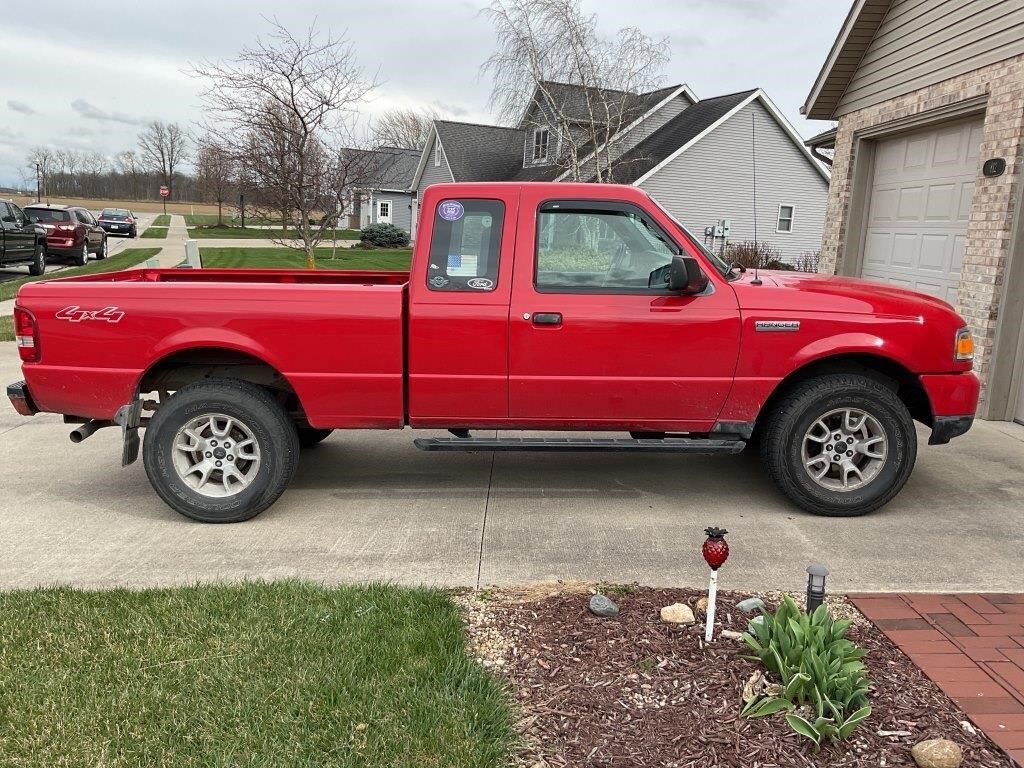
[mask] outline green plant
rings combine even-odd
[[[756,696],[747,703],[740,714],[750,717],[764,716],[784,712],[791,728],[820,746],[824,740],[835,741],[846,739],[871,713],[867,696],[870,686],[862,659],[866,652],[845,637],[851,621],[832,619],[825,605],[821,605],[810,615],[800,609],[793,599],[786,595],[776,612],[762,611],[763,619],[751,623],[743,638],[758,660],[780,681],[779,690],[769,695]]]
[[[378,224],[370,225],[362,229],[360,238],[363,242],[382,247],[399,248],[407,247],[410,241],[409,233],[402,229],[391,224]]]

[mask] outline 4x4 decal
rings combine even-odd
[[[76,305],[71,305],[59,311],[55,315],[56,318],[72,322],[80,322],[88,320],[106,321],[112,323],[118,323],[126,314],[115,306],[110,306],[94,310],[85,310]]]

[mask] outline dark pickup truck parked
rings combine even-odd
[[[28,265],[30,274],[37,276],[42,275],[45,269],[46,257],[45,241],[46,237],[46,230],[32,222],[20,208],[11,201],[0,201],[0,266]]]

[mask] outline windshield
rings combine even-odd
[[[729,278],[731,273],[729,266],[717,255],[712,252],[705,246],[674,216],[659,203],[655,198],[648,196],[652,203],[670,220],[684,233],[689,240],[712,264],[719,273],[724,277]]]
[[[32,220],[43,222],[65,222],[71,220],[68,211],[59,209],[35,208],[27,208],[25,212]]]

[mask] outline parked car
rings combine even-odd
[[[84,266],[88,261],[90,254],[95,254],[99,260],[107,257],[107,242],[106,233],[89,211],[82,207],[53,204],[36,203],[25,207],[25,213],[31,221],[44,227],[46,231],[46,252],[48,257],[61,256],[69,259],[79,266]]]
[[[46,262],[46,229],[31,222],[26,214],[13,201],[0,201],[0,266],[28,265],[30,274],[37,276],[44,274]]]
[[[106,233],[120,235],[132,238],[137,237],[137,219],[129,209],[106,208],[101,211],[97,221]]]
[[[973,341],[964,321],[945,301],[891,285],[783,271],[736,270],[708,250],[645,192],[632,186],[554,183],[437,184],[426,189],[410,271],[186,270],[145,269],[32,283],[19,289],[14,315],[25,380],[7,387],[18,413],[55,412],[80,425],[71,435],[76,443],[104,426],[121,425],[125,465],[140,453],[139,427],[145,427],[143,458],[149,481],[166,504],[197,521],[232,522],[251,518],[278,499],[295,471],[299,446],[311,446],[336,429],[448,428],[453,437],[417,439],[417,448],[448,451],[621,451],[732,454],[756,441],[769,476],[793,503],[817,515],[849,516],[867,513],[891,501],[911,475],[917,452],[916,420],[931,428],[930,444],[943,444],[971,428],[981,384],[972,370]],[[473,437],[475,429],[625,432],[630,437]]]

